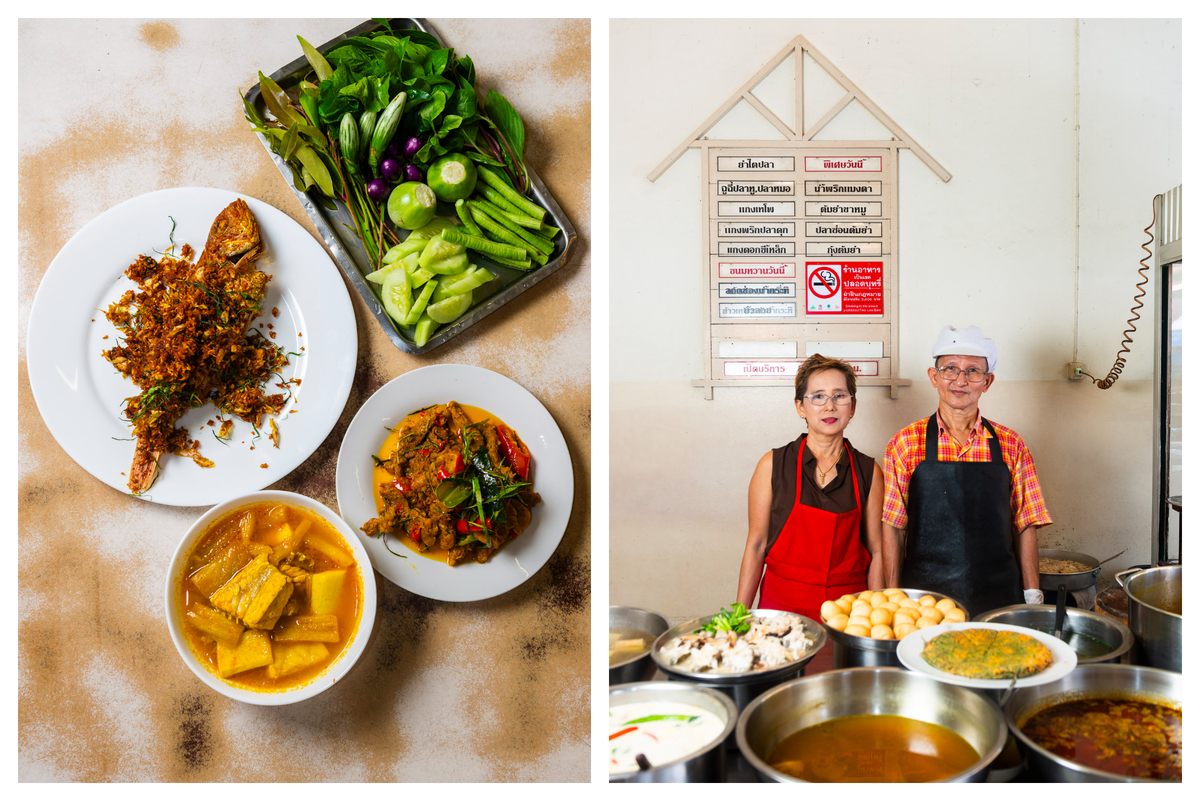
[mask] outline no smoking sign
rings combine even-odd
[[[841,264],[828,264],[810,263],[806,265],[807,309],[808,313],[836,313],[842,310],[842,287]]]
[[[883,315],[883,263],[879,261],[847,261],[843,262],[809,262],[805,263],[806,310],[808,314],[823,314],[852,316],[863,315]]]

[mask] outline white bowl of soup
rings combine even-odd
[[[168,572],[165,589],[166,615],[171,638],[182,659],[201,681],[228,698],[259,705],[281,705],[301,701],[323,692],[345,676],[362,654],[373,626],[376,610],[376,583],[367,553],[350,527],[324,504],[302,495],[280,491],[261,491],[213,506],[191,526],[176,550]]]

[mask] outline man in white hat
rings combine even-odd
[[[1033,460],[1022,438],[1013,430],[981,417],[978,401],[994,382],[998,355],[994,344],[977,326],[943,328],[932,351],[934,362],[927,374],[939,397],[938,410],[927,419],[918,420],[895,434],[886,447],[884,465],[883,553],[886,585],[930,590],[958,598],[972,616],[1014,603],[1041,603],[1036,530],[1051,523]]]

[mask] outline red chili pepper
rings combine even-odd
[[[420,533],[418,529],[414,528],[410,528],[408,532],[410,539],[416,542],[420,543]]]
[[[504,426],[497,426],[496,430],[501,447],[505,457],[519,477],[523,480],[528,479],[531,458],[529,452],[519,440],[514,432]]]
[[[438,468],[437,475],[440,480],[445,480],[462,472],[464,468],[464,464],[461,453],[456,452],[454,461],[448,468],[443,465]]]
[[[456,531],[460,534],[468,534],[468,527],[466,519],[459,518],[456,522]]]
[[[610,741],[617,738],[621,736],[632,732],[638,729],[638,726],[631,726],[616,732],[612,734],[610,734],[609,739]]]
[[[404,494],[409,494],[412,490],[411,485],[403,478],[397,478],[392,482],[393,487],[398,491]]]
[[[419,450],[419,452],[422,456],[428,456],[430,452],[427,448],[423,448]]]

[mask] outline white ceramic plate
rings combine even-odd
[[[988,629],[1015,632],[1033,637],[1048,647],[1051,652],[1053,661],[1049,667],[1037,674],[1017,679],[1014,685],[1018,688],[1050,683],[1064,677],[1076,667],[1077,655],[1069,645],[1049,634],[1035,630],[1006,624],[966,622],[942,624],[915,631],[900,640],[897,647],[897,656],[902,664],[910,670],[928,675],[942,682],[978,689],[1006,689],[1013,684],[1012,679],[973,679],[941,671],[927,663],[922,655],[925,645],[935,637],[945,632],[975,629]]]
[[[545,407],[529,392],[506,376],[475,366],[443,364],[410,371],[385,384],[361,407],[348,428],[339,452],[336,480],[337,499],[342,516],[362,539],[375,569],[398,586],[422,596],[442,601],[473,601],[493,597],[521,585],[544,565],[560,543],[572,509],[574,486],[571,460],[563,435]],[[378,514],[374,498],[372,456],[378,452],[389,430],[411,413],[423,407],[452,400],[487,410],[514,429],[532,452],[534,488],[543,501],[532,509],[532,523],[516,540],[502,547],[486,564],[470,563],[452,567],[413,552],[403,543],[366,536],[361,525]]]
[[[215,216],[240,195],[216,188],[172,188],[141,195],[112,208],[89,222],[63,246],[44,276],[30,312],[27,352],[29,377],[36,403],[53,436],[74,461],[104,483],[128,494],[127,475],[134,451],[130,426],[121,418],[122,400],[137,393],[136,386],[116,371],[100,354],[115,344],[116,331],[102,312],[133,284],[122,273],[139,255],[165,251],[171,243],[192,245],[198,257]],[[348,396],[357,362],[357,334],[353,309],[340,274],[320,244],[294,220],[268,204],[243,195],[259,223],[266,250],[256,265],[272,276],[259,322],[273,325],[274,343],[293,353],[281,376],[302,379],[279,418],[280,448],[275,450],[265,435],[255,440],[251,425],[237,418],[228,445],[220,443],[205,422],[216,417],[212,404],[190,411],[179,421],[201,445],[201,453],[217,465],[203,469],[187,458],[168,455],[161,458],[158,478],[141,499],[180,507],[210,505],[269,485],[287,475],[313,453],[336,423]]]

